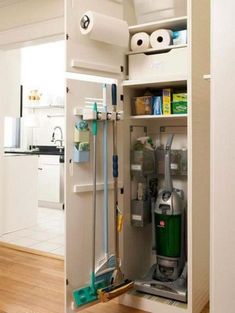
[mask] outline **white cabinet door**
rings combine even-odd
[[[56,165],[55,159],[56,158],[52,156],[50,161],[50,157],[47,156],[44,160],[43,157],[39,157],[38,175],[39,173],[38,188],[39,198],[37,198],[41,201],[52,202],[60,202],[60,172],[59,157],[55,157],[57,158],[57,163]]]
[[[211,86],[212,91],[211,114],[211,164],[212,168],[211,187],[211,302],[210,307],[212,313],[222,313],[220,312],[233,313],[235,309],[234,285],[235,275],[235,229],[234,224],[235,218],[234,201],[235,149],[234,141],[235,125],[234,121],[235,111],[234,98],[233,100],[235,81],[234,73],[235,55],[235,38],[232,32],[235,26],[234,11],[235,13],[235,4],[234,0],[223,1],[215,0],[212,3],[212,59]]]

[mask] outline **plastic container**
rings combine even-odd
[[[133,176],[137,177],[141,177],[153,174],[155,171],[155,155],[154,150],[150,150],[145,148],[141,151],[136,150],[132,150],[131,155],[132,155],[131,160],[131,172]]]
[[[158,21],[166,19],[174,18],[184,16],[188,15],[187,14],[187,0],[164,0],[160,1],[154,0],[134,0],[134,4],[137,22],[139,24]]]
[[[148,224],[150,223],[151,217],[151,205],[150,201],[146,200],[132,200],[131,203],[131,222],[132,226],[139,227],[143,227]]]
[[[89,161],[90,151],[80,151],[75,147],[74,146],[73,157],[73,162],[78,163],[87,162]]]
[[[187,150],[185,149],[179,150],[181,149],[177,150],[171,150],[171,175],[176,176],[187,176]],[[160,175],[164,175],[165,167],[165,150],[162,148],[157,148],[156,151],[156,162],[157,174]]]

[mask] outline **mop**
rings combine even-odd
[[[99,282],[100,280],[106,282],[107,286],[111,284],[111,280],[113,275],[113,273],[116,267],[116,259],[115,255],[109,255],[109,210],[108,187],[108,132],[108,122],[106,119],[103,124],[103,165],[104,187],[104,239],[103,237],[104,245],[104,259],[101,260],[101,264],[97,270],[96,268],[96,281]],[[107,85],[103,83],[103,108],[104,112],[107,112]]]
[[[117,142],[117,120],[115,119],[113,123],[113,168],[114,190],[114,227],[115,249],[116,265],[111,285],[98,290],[99,298],[101,302],[106,302],[126,292],[134,286],[133,282],[129,280],[124,280],[124,276],[122,272],[120,267],[119,244],[119,233],[121,229],[122,221],[122,215],[119,210],[118,205],[118,165]],[[117,113],[116,112],[117,100],[117,88],[116,84],[112,84],[112,98],[113,112]]]
[[[92,120],[93,147],[93,222],[92,229],[93,233],[92,244],[92,269],[90,277],[90,285],[81,288],[73,292],[73,296],[77,307],[80,307],[96,301],[98,300],[97,290],[103,288],[107,286],[106,282],[101,279],[98,281],[96,281],[95,270],[95,252],[96,224],[96,183],[97,161],[97,120]],[[95,112],[97,112],[97,105],[98,104],[94,103],[93,110]]]

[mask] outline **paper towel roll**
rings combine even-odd
[[[80,31],[83,35],[87,36],[91,39],[107,43],[113,45],[124,47],[128,47],[129,41],[129,34],[128,25],[126,21],[98,13],[99,12],[88,11],[80,18]]]
[[[152,48],[157,49],[164,48],[172,44],[173,33],[171,30],[165,29],[161,29],[154,31],[150,36],[150,43]]]
[[[134,51],[142,51],[148,49],[150,46],[150,37],[147,33],[143,32],[139,32],[139,33],[134,34],[131,39],[131,50]]]

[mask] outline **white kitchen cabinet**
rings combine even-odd
[[[183,127],[184,131],[175,142],[176,147],[186,143],[188,151],[188,176],[181,184],[187,198],[187,247],[188,285],[187,304],[130,292],[119,298],[120,303],[150,312],[173,313],[200,313],[209,298],[209,234],[210,164],[209,153],[210,143],[209,139],[210,119],[210,91],[208,82],[202,77],[210,72],[209,63],[210,42],[209,38],[210,8],[210,1],[187,0],[187,16],[153,23],[129,27],[129,32],[148,31],[159,28],[188,27],[188,45],[181,48],[186,55],[180,62],[185,62],[181,72],[175,73],[173,63],[171,72],[166,65],[158,75],[130,80],[124,75],[129,70],[125,68],[128,51],[90,39],[80,34],[78,23],[79,19],[86,11],[91,10],[128,21],[129,25],[134,25],[132,1],[99,0],[100,2],[76,0],[66,0],[67,35],[67,72],[74,72],[67,81],[68,86],[66,120],[66,228],[66,243],[67,313],[72,312],[72,291],[87,284],[91,270],[92,214],[92,162],[81,164],[73,163],[73,139],[74,125],[77,120],[73,110],[79,107],[84,107],[86,98],[102,99],[102,83],[93,82],[76,74],[91,74],[113,79],[118,85],[119,93],[118,110],[124,110],[124,119],[118,126],[119,185],[124,187],[124,194],[119,193],[119,205],[124,215],[124,225],[120,240],[122,263],[122,269],[126,277],[134,280],[145,274],[154,262],[151,252],[151,226],[139,231],[131,226],[130,156],[130,126],[146,126],[151,134],[160,135],[162,126],[169,127]],[[153,118],[152,116],[133,116],[131,110],[131,99],[147,88],[160,89],[165,87],[178,87],[187,89],[188,99],[188,114],[184,116],[167,116]],[[100,188],[97,194],[97,208],[96,257],[98,261],[103,254],[102,241],[103,224],[102,217],[103,192],[102,159],[102,130],[98,135],[98,171],[97,180]],[[113,198],[111,168],[110,163],[110,212],[113,208]],[[110,159],[112,154],[112,136],[109,136],[108,148]],[[113,238],[111,234],[110,239],[110,249],[113,253]],[[155,66],[158,58],[156,54]],[[114,221],[111,214],[110,221]],[[138,74],[138,61],[136,67]],[[105,79],[109,84],[111,80]]]
[[[48,156],[40,155],[39,157],[38,170],[38,193],[39,205],[44,205],[42,206],[50,205],[50,203],[59,203],[60,201],[60,169],[59,156]]]
[[[34,226],[37,222],[37,217],[38,205],[37,201],[38,197],[37,182],[38,174],[37,170],[38,160],[37,156],[26,155],[6,154],[3,159],[4,171],[3,179],[4,177],[3,194],[3,233],[7,233]]]

